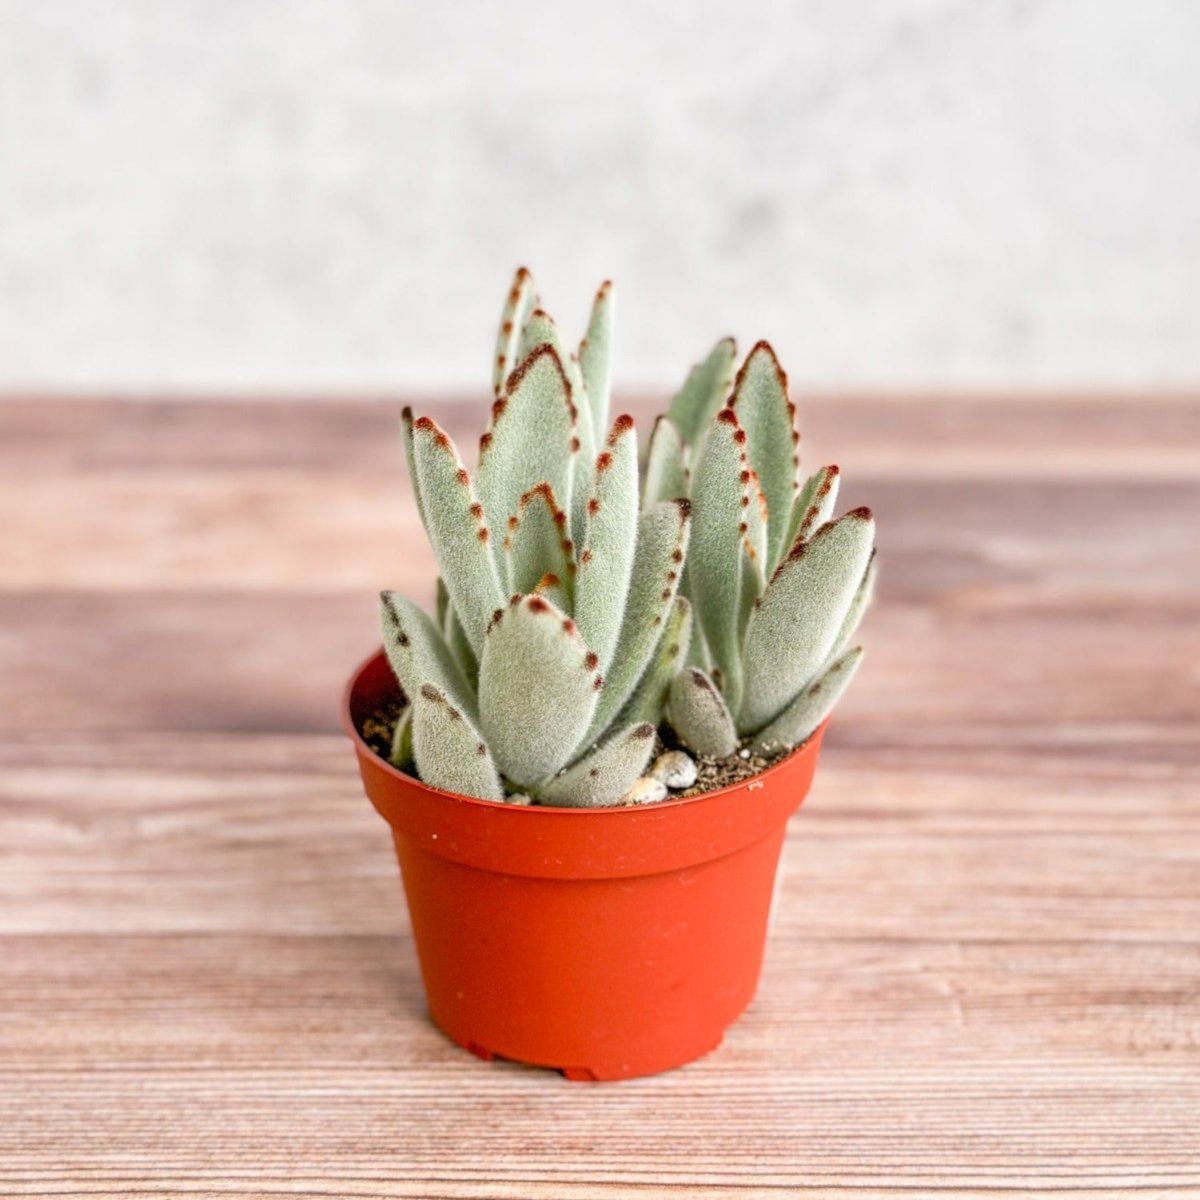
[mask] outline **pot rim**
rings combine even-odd
[[[635,812],[641,814],[679,809],[748,789],[752,785],[757,788],[808,748],[824,731],[831,718],[826,718],[808,738],[763,771],[723,787],[690,796],[664,800],[642,805],[613,805],[594,807],[570,807],[533,804],[521,805],[466,796],[428,785],[418,777],[400,770],[368,745],[355,723],[352,713],[353,699],[362,678],[380,659],[387,660],[382,646],[358,663],[344,688],[341,703],[341,724],[359,753],[368,755],[383,773],[406,784],[414,785],[432,795],[483,809],[530,814],[544,820],[548,814],[564,817],[613,818]]]

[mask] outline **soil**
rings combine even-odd
[[[720,758],[695,754],[678,740],[670,726],[664,725],[659,728],[653,759],[666,750],[682,749],[693,758],[697,767],[697,780],[690,788],[669,792],[667,800],[682,799],[741,783],[758,775],[787,756],[792,750],[784,749],[765,755],[753,753],[745,747],[726,757]],[[395,725],[404,707],[403,701],[398,698],[372,712],[363,721],[359,731],[368,745],[384,762],[389,760]]]

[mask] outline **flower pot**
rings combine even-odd
[[[775,874],[788,819],[810,789],[823,729],[787,758],[752,780],[704,795],[640,807],[589,809],[525,807],[476,800],[430,788],[378,758],[357,732],[363,719],[398,693],[387,659],[380,652],[359,667],[346,690],[342,718],[355,746],[367,796],[392,829],[432,1019],[453,1041],[485,1059],[497,1056],[561,1070],[571,1080],[606,1080],[653,1074],[690,1061],[712,1050],[753,997],[759,977]]]

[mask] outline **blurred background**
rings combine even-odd
[[[0,392],[210,394],[485,391],[498,304],[518,261],[533,267],[547,305],[574,332],[595,283],[610,275],[620,287],[619,389],[668,389],[717,335],[772,339],[796,382],[821,389],[1178,388],[1200,383],[1200,6],[1188,0],[929,0],[658,5],[622,0],[594,6],[335,0],[0,0]]]

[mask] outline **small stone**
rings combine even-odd
[[[631,805],[638,804],[651,804],[665,799],[668,793],[667,785],[660,780],[646,775],[635,781],[622,798],[622,803]]]
[[[529,806],[533,804],[533,798],[527,794],[519,793],[509,794],[506,798],[506,803],[521,806]]]
[[[651,768],[649,776],[664,783],[669,789],[684,789],[692,786],[697,780],[697,768],[693,759],[683,751],[676,750],[665,752],[658,756]]]
[[[738,757],[742,759],[750,759],[750,752],[749,748],[743,748],[738,751]]]

